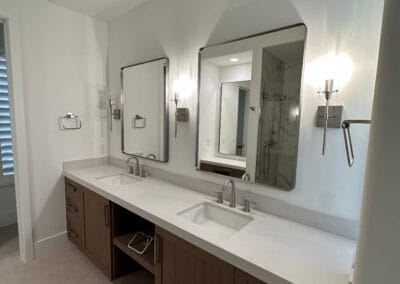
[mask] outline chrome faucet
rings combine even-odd
[[[132,156],[128,158],[126,162],[128,166],[129,172],[131,174],[135,174],[133,175],[139,176],[140,174],[140,166],[139,159],[137,157],[133,156]],[[136,162],[135,169],[131,164],[130,166],[130,162],[133,158]]]
[[[250,181],[250,174],[248,173],[244,173],[241,178],[242,180],[246,181]]]
[[[231,199],[229,205],[229,207],[233,208],[236,207],[236,200],[235,185],[234,181],[232,179],[225,182],[225,183],[222,189],[224,191],[226,190],[229,184],[231,184]]]

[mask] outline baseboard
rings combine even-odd
[[[34,242],[34,247],[35,259],[39,259],[48,255],[56,249],[64,245],[67,239],[67,232],[65,231],[56,234]]]

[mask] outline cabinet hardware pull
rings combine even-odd
[[[160,252],[161,246],[161,237],[157,234],[155,234],[154,237],[154,262],[155,264],[159,263],[160,259],[160,258],[161,250]]]
[[[69,196],[68,195],[67,200],[68,209],[72,209],[76,214],[78,212],[78,208],[74,207],[70,200]]]
[[[109,207],[109,205],[105,205],[104,208],[105,224],[106,227],[109,227],[110,223]]]
[[[70,189],[74,192],[78,191],[76,190],[78,189],[74,186],[68,183],[69,184],[67,184]]]
[[[72,204],[68,204],[68,208],[72,210],[76,213],[78,213],[78,209],[73,206]]]
[[[72,236],[76,239],[80,238],[79,237],[79,235],[78,234],[74,232],[72,228],[69,228],[69,231]]]

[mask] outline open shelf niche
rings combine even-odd
[[[112,250],[114,261],[113,273],[114,283],[122,284],[127,283],[133,283],[154,284],[155,267],[154,258],[154,241],[149,247],[146,253],[140,255],[128,247],[128,244],[134,235],[139,232],[142,232],[147,235],[154,236],[155,226],[150,222],[116,204],[112,204],[112,216],[113,220],[112,233],[113,243]]]

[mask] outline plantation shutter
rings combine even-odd
[[[2,176],[10,176],[14,175],[13,147],[12,141],[11,124],[10,105],[9,98],[8,81],[7,62],[5,56],[0,56],[0,148],[1,168],[1,172]]]

